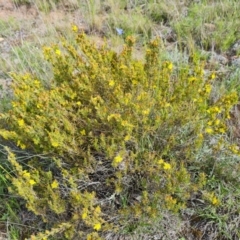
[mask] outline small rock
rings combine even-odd
[[[222,55],[221,55],[214,53],[213,53],[210,58],[210,62],[213,63],[218,64],[216,63],[220,64],[225,65],[228,63],[228,59]]]
[[[233,56],[238,55],[240,52],[240,39],[236,41],[230,48],[228,52],[228,55],[232,57]]]
[[[240,40],[239,40],[233,45],[232,50],[235,51],[235,52],[240,51]]]
[[[232,66],[236,67],[240,67],[240,57],[232,59],[232,63],[231,61],[232,65]]]

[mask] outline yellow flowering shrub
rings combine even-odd
[[[135,40],[131,37],[126,38],[126,44],[119,55],[107,48],[106,44],[99,48],[87,40],[85,34],[76,34],[76,42],[71,44],[65,40],[58,46],[44,47],[45,58],[52,64],[53,77],[47,83],[31,74],[20,75],[13,74],[13,93],[12,108],[7,112],[1,114],[1,126],[0,135],[5,139],[14,142],[23,151],[43,154],[48,157],[49,161],[33,155],[27,164],[29,168],[22,166],[12,152],[8,149],[10,162],[16,171],[15,176],[11,177],[13,185],[12,190],[26,201],[26,207],[47,222],[51,230],[33,235],[31,239],[39,239],[56,234],[64,239],[100,239],[104,232],[122,229],[131,222],[137,223],[142,217],[155,218],[160,215],[162,209],[177,212],[185,207],[190,195],[204,188],[206,172],[196,174],[189,170],[189,166],[194,164],[196,154],[201,148],[203,143],[213,136],[220,136],[226,132],[230,109],[238,100],[235,92],[228,93],[213,102],[210,92],[216,75],[204,76],[204,63],[196,61],[178,69],[169,61],[159,61],[160,40],[156,39],[150,42],[146,50],[145,61],[136,60],[131,56]],[[213,194],[209,197],[209,202],[215,206],[219,201]],[[133,196],[138,196],[137,202]]]

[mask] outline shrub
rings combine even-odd
[[[77,34],[75,43],[69,44],[64,38],[61,44],[44,48],[45,57],[52,64],[53,78],[47,83],[30,74],[23,75],[13,74],[13,87],[14,97],[11,103],[12,108],[1,115],[1,129],[0,134],[4,139],[14,141],[22,151],[31,153],[31,159],[23,164],[18,161],[18,156],[8,148],[10,162],[16,171],[11,177],[13,186],[11,190],[25,200],[27,208],[42,218],[48,230],[34,234],[30,239],[46,239],[52,236],[67,239],[98,239],[109,231],[122,231],[128,226],[129,231],[134,231],[141,222],[153,221],[160,216],[163,208],[175,212],[185,208],[187,202],[191,195],[203,189],[210,169],[204,167],[197,171],[191,170],[197,163],[196,156],[206,142],[215,136],[218,140],[210,146],[213,150],[220,149],[220,145],[225,145],[225,150],[238,152],[235,145],[226,145],[222,136],[227,130],[227,121],[230,117],[229,111],[238,98],[235,92],[229,92],[216,99],[211,98],[211,91],[215,76],[214,72],[207,77],[204,73],[204,65],[193,56],[193,62],[177,70],[170,61],[161,62],[159,56],[161,44],[159,39],[152,40],[147,47],[144,62],[133,59],[131,55],[135,40],[131,37],[126,38],[126,44],[119,55],[107,48],[106,44],[98,48],[88,41],[84,34]],[[211,204],[216,206],[220,203],[215,193],[204,190],[204,198]]]

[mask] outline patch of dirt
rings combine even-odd
[[[36,8],[30,7],[24,6],[26,5],[17,6],[12,2],[14,1],[6,0],[0,0],[0,19],[4,21],[6,21],[10,18],[15,18],[23,20],[24,19],[26,20],[31,19],[37,16],[38,14],[38,12]]]

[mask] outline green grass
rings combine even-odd
[[[39,1],[21,0],[14,0],[18,4],[28,4],[37,6],[39,11],[48,12],[63,6],[72,6],[71,10],[79,9],[82,13],[88,25],[90,31],[104,32],[109,37],[115,32],[116,27],[123,29],[126,35],[140,35],[143,39],[149,39],[153,34],[153,29],[159,25],[164,24],[170,26],[177,34],[177,41],[187,47],[194,45],[198,48],[208,50],[225,51],[229,49],[236,40],[240,38],[239,31],[240,24],[239,17],[240,6],[237,1],[233,0],[215,1],[202,1],[198,2],[184,0],[186,1],[173,0],[169,1],[165,0],[145,1],[124,1],[120,0],[116,1],[107,0],[103,1],[95,0],[86,0],[79,2],[72,0],[64,1],[60,0],[56,1],[52,0]]]
[[[189,39],[193,39],[197,46],[205,49],[209,50],[213,49],[217,51],[225,51],[229,49],[236,40],[240,38],[239,29],[240,25],[239,16],[240,7],[238,1],[231,1],[228,0],[224,1],[210,1],[212,2],[207,1],[201,4],[199,3],[192,4],[188,9],[188,15],[175,22],[174,19],[171,23],[174,28],[178,34],[179,40],[184,42],[188,44]]]

